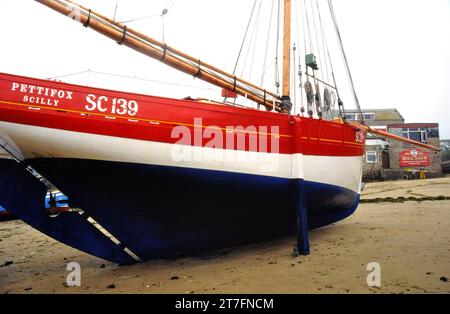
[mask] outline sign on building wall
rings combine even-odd
[[[430,161],[430,154],[428,151],[424,151],[420,149],[410,149],[402,151],[399,154],[399,159],[400,159],[399,163],[401,167],[409,167],[426,166],[430,166],[431,162]]]

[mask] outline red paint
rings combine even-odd
[[[420,149],[408,149],[410,150],[406,150],[399,153],[399,163],[401,167],[413,167],[426,166],[430,166],[431,163],[430,158],[430,154],[428,151],[424,151]]]
[[[231,98],[237,98],[238,94],[230,90],[226,89],[222,89],[221,95],[222,97]]]
[[[171,132],[176,125],[183,125],[194,131],[194,118],[201,118],[203,127],[214,126],[221,128],[225,136],[225,129],[230,126],[255,126],[258,130],[265,125],[270,133],[270,127],[278,127],[281,136],[279,140],[279,152],[287,154],[298,153],[309,155],[342,156],[360,156],[364,154],[364,146],[365,134],[356,127],[339,122],[308,118],[244,108],[186,100],[180,100],[94,88],[0,73],[0,121],[79,132],[159,142],[176,143],[179,138],[171,138]],[[130,111],[130,106],[123,110],[119,108],[120,99],[129,105],[135,102],[139,105],[137,113]],[[95,105],[95,100],[102,100],[99,106],[94,110],[88,111]],[[116,100],[116,114],[112,114],[114,99]],[[210,139],[203,139],[201,145],[205,146]],[[250,135],[246,132],[247,151]],[[40,104],[30,104],[30,96],[34,100]],[[114,120],[106,118],[114,115]]]

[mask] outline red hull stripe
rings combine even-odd
[[[237,129],[233,131],[236,143],[238,134],[245,134],[246,150],[261,150],[250,147],[251,138],[266,139],[271,153],[270,140],[276,137],[279,141],[279,152],[284,154],[301,153],[308,155],[339,156],[359,156],[364,154],[364,134],[355,127],[339,122],[308,118],[214,104],[141,95],[80,86],[4,74],[0,74],[0,121],[80,132],[134,139],[170,143],[176,143],[180,139],[171,137],[174,127],[184,127],[190,130],[192,136],[213,129],[221,132],[224,142],[229,135],[229,127],[243,126],[241,130]],[[201,134],[199,143],[193,141],[192,145],[208,146],[212,136]],[[194,127],[196,117],[201,120],[201,126]]]

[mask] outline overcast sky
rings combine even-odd
[[[450,0],[333,0],[335,11],[358,95],[362,108],[397,108],[408,122],[436,122],[440,124],[441,138],[450,138]],[[149,79],[149,81],[113,77],[92,73],[84,73],[60,78],[65,81],[101,87],[174,97],[195,96],[213,97],[220,94],[219,90],[115,43],[32,0],[0,0],[0,31],[1,35],[0,72],[10,73],[41,78],[46,78],[90,70]],[[170,10],[164,19],[164,38],[168,44],[228,71],[232,71],[254,0],[156,0],[152,1],[132,0],[119,0],[116,20],[121,21],[154,15],[156,16],[127,24],[161,41],[163,32],[162,19],[159,15],[164,7]],[[247,48],[241,60],[238,73],[259,84],[263,70],[266,41],[274,42],[276,31],[266,35],[269,24],[272,0],[262,0],[259,27],[253,31],[261,44],[250,50],[244,70],[242,70]],[[345,78],[340,58],[336,58],[333,63],[344,102],[350,107],[354,106]],[[81,4],[112,17],[115,11],[116,0],[81,0]],[[268,60],[265,64],[265,83],[273,90],[274,67],[273,62],[274,49],[269,46]],[[329,27],[329,17],[325,0],[319,0],[325,28]],[[334,36],[331,31],[327,36],[333,56],[339,56],[333,44]],[[302,30],[298,38],[294,30],[293,39],[303,49]]]

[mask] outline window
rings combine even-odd
[[[420,132],[421,136],[421,142],[426,143],[427,143],[427,134],[426,129],[425,131],[422,131]]]
[[[357,114],[353,113],[347,113],[346,112],[345,117],[346,120],[355,121],[357,120]]]
[[[366,162],[369,163],[378,163],[378,159],[377,152],[375,151],[367,151],[366,154]]]
[[[352,121],[356,121],[360,120],[360,114],[358,113],[346,113],[345,115],[345,119],[348,120]],[[362,115],[365,120],[375,120],[375,113],[363,113]]]
[[[439,138],[439,132],[438,128],[428,128],[428,133],[427,135],[428,137]]]
[[[412,140],[419,141],[417,142],[427,143],[428,139],[427,133],[427,129],[425,128],[411,128],[407,129],[403,129],[403,134],[402,132],[403,137],[408,138]]]
[[[364,113],[363,116],[365,120],[375,120],[375,113]]]

